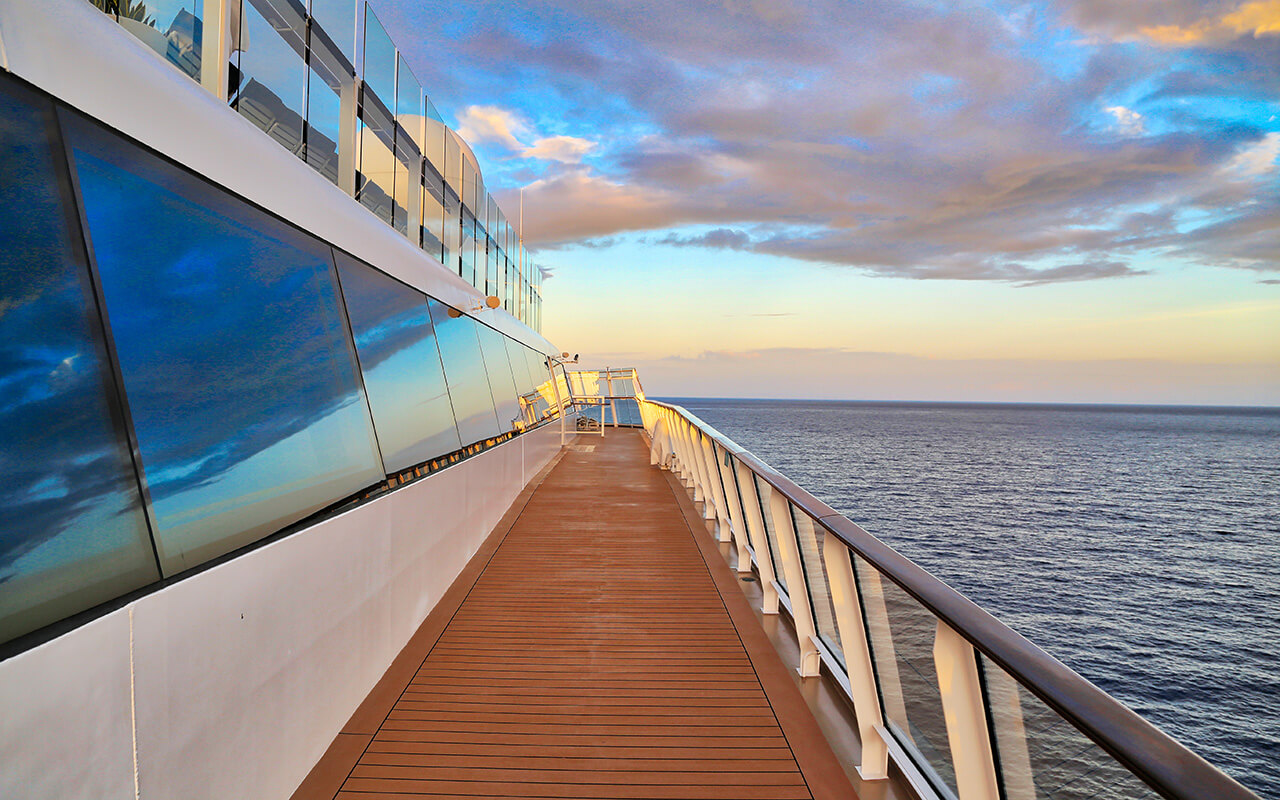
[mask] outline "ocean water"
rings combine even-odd
[[[889,403],[675,399],[679,403],[922,566],[1261,796],[1280,799],[1280,409]]]

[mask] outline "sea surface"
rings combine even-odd
[[[675,399],[678,403],[925,568],[1261,796],[1280,800],[1280,409]]]

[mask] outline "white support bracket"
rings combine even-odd
[[[856,768],[863,780],[879,780],[888,778],[888,749],[876,730],[883,727],[883,717],[876,685],[872,657],[854,577],[850,551],[840,540],[828,533],[823,538],[822,552],[830,585],[830,593],[840,637],[862,747],[861,764]]]
[[[780,492],[774,491],[770,493],[770,511],[779,552],[779,559],[782,563],[800,651],[799,674],[803,677],[819,676],[821,660],[819,652],[811,640],[816,633],[806,580],[793,521],[790,513],[789,502]]]
[[[774,585],[776,579],[761,508],[753,473],[750,469],[735,458],[734,467],[738,481],[748,536],[757,555],[756,565],[759,573],[763,596],[762,603],[762,613],[775,616],[779,611],[779,595]]]
[[[934,648],[934,656],[941,698],[960,800],[1001,800],[987,722],[987,716],[974,649],[971,644],[939,619],[937,626]]]

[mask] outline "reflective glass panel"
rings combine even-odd
[[[978,653],[997,751],[1004,796],[1010,800],[1152,800],[1159,796],[1109,755],[1017,682],[986,656]]]
[[[533,382],[533,390],[538,394],[537,407],[537,415],[539,419],[557,416],[558,411],[554,389],[546,363],[546,356],[541,353],[530,348],[526,348],[526,357]]]
[[[393,222],[395,205],[392,198],[396,170],[398,162],[393,152],[394,132],[391,121],[375,101],[369,100],[362,104],[360,126],[360,165],[357,189],[358,199],[378,217],[389,224]]]
[[[422,193],[421,245],[423,250],[444,264],[448,264],[444,251],[444,191],[442,179],[430,164],[426,164]]]
[[[303,58],[305,35],[305,20],[289,5],[280,2],[278,9],[266,0],[242,0],[242,27],[235,56],[238,67],[231,70],[229,100],[232,106],[289,151],[302,157],[304,117],[306,109],[306,85],[308,74]]]
[[[515,340],[504,336],[510,364],[518,393],[526,394],[532,391],[535,386],[534,377],[530,370],[526,354],[527,348]]]
[[[395,75],[397,54],[394,44],[379,21],[371,6],[365,3],[365,31],[364,68],[363,75],[366,89],[372,89],[382,102],[390,107],[395,101]]]
[[[193,79],[200,81],[202,44],[202,14],[203,4],[189,0],[153,0],[126,2],[112,4],[113,9],[119,7],[119,24],[165,59]],[[90,0],[94,5],[105,11],[108,7],[108,0]],[[233,14],[238,11],[238,4],[233,3]]]
[[[423,137],[423,118],[422,105],[424,98],[422,87],[413,74],[403,56],[398,56],[397,89],[395,99],[396,104],[395,113],[398,122],[416,146],[421,152],[425,145]]]
[[[344,297],[386,472],[391,474],[461,447],[425,295],[338,251],[336,255]]]
[[[159,578],[102,340],[102,330],[93,296],[62,154],[48,134],[55,120],[51,104],[0,77],[0,250],[0,643],[125,593]]]
[[[355,36],[357,13],[357,4],[355,0],[310,0],[310,14],[348,62],[355,63]]]
[[[340,97],[341,88],[333,86],[312,68],[308,73],[307,125],[305,151],[307,164],[336,185],[339,178],[338,167],[339,163],[338,146],[341,102]]]
[[[454,191],[446,185],[444,192],[444,210],[442,252],[444,257],[443,262],[446,268],[455,273],[460,274],[461,270],[459,263],[461,228],[460,218],[461,208],[458,198]]]
[[[471,285],[475,285],[474,235],[475,231],[475,220],[467,208],[463,207],[461,213],[461,234],[459,244],[460,266],[460,276]]]
[[[505,432],[519,428],[522,417],[518,400],[518,394],[507,352],[504,334],[482,324],[477,324],[477,328],[494,401],[500,431]]]
[[[477,323],[470,317],[432,299],[429,304],[462,445],[465,446],[498,435],[499,429],[492,396],[476,329]]]
[[[162,564],[169,575],[253,541],[382,479],[382,472],[352,346],[342,318],[330,249],[224,192],[79,120],[70,130],[89,229],[141,455]]]
[[[924,772],[936,783],[956,793],[955,776],[933,654],[937,623],[936,617],[854,553],[854,567],[871,647],[886,725]]]
[[[792,505],[791,511],[802,563],[810,593],[811,608],[818,633],[832,654],[843,666],[844,655],[836,622],[834,606],[830,593],[830,584],[821,550],[826,531],[806,514]]]

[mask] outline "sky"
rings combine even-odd
[[[524,240],[549,273],[544,285],[544,334],[591,366],[636,366],[652,395],[1280,405],[1280,0],[988,0],[762,0],[443,3],[435,0],[381,0],[375,7],[447,122],[473,144],[489,187],[514,222],[524,196]]]

